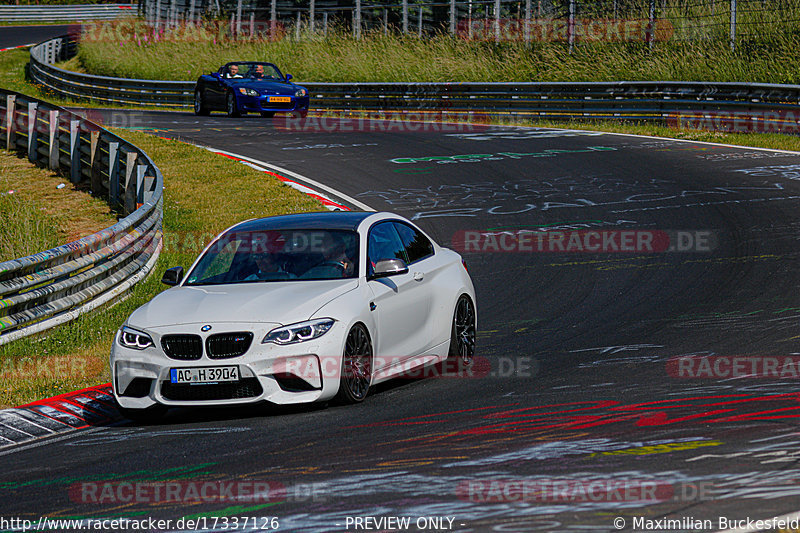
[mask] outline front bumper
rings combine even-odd
[[[240,94],[238,100],[240,110],[250,112],[288,112],[309,110],[310,96],[299,97],[284,95],[275,95],[254,97]],[[287,102],[271,102],[269,98],[273,98],[277,96],[291,99]]]
[[[153,339],[155,346],[142,350],[134,350],[121,346],[116,337],[110,355],[114,396],[122,408],[143,409],[158,404],[169,406],[213,406],[267,402],[278,404],[308,403],[332,398],[338,390],[344,339],[343,327],[338,323],[328,332],[317,339],[291,345],[261,344],[261,339],[278,324],[241,324],[228,323],[215,325],[210,333],[199,333],[200,323],[146,331]],[[161,337],[168,334],[185,333],[198,334],[204,341],[209,334],[229,331],[253,331],[254,337],[250,348],[241,356],[222,359],[211,359],[205,351],[198,360],[180,360],[168,357],[161,346]],[[169,371],[178,368],[217,367],[237,366],[239,371],[239,381],[213,384],[172,384]]]

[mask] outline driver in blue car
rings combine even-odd
[[[229,65],[227,77],[230,78],[240,78],[244,77],[239,73],[239,66],[234,64],[235,65]]]

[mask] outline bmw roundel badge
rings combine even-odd
[[[212,326],[210,325],[205,325],[201,327],[201,331],[204,332],[210,331],[212,328]]]

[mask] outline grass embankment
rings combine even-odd
[[[116,222],[106,203],[72,187],[68,180],[43,169],[31,165],[25,160],[3,150],[0,154],[0,218],[3,222],[0,226],[0,262],[26,256],[71,241],[100,230]]]
[[[0,407],[14,406],[50,396],[109,381],[108,354],[114,333],[131,312],[166,287],[160,284],[160,277],[166,267],[178,265],[188,266],[201,250],[203,240],[244,219],[277,214],[322,210],[321,205],[275,179],[238,163],[199,148],[137,132],[118,131],[125,137],[148,153],[161,168],[165,178],[164,231],[166,244],[152,276],[135,287],[128,298],[117,304],[83,316],[68,324],[53,329],[44,334],[22,339],[0,347]],[[67,241],[67,237],[54,231],[62,226],[61,219],[54,219],[39,224],[43,240],[37,242],[35,252]],[[48,210],[63,207],[65,215],[74,216],[68,205],[48,201]],[[5,219],[5,198],[0,196],[0,211]],[[1,189],[11,188],[0,178]]]
[[[76,60],[70,66],[95,74],[132,78],[176,80],[191,80],[232,60],[271,60],[300,81],[333,82],[379,81],[386,82],[433,81],[605,81],[628,80],[690,80],[800,83],[800,23],[780,20],[800,20],[800,13],[789,18],[786,11],[763,9],[740,13],[741,37],[734,52],[729,49],[726,14],[718,9],[715,15],[702,11],[687,13],[685,8],[668,8],[657,26],[655,47],[651,51],[640,34],[621,36],[608,28],[610,23],[598,15],[600,40],[587,38],[570,53],[556,21],[538,21],[533,34],[549,36],[547,40],[524,43],[517,28],[516,39],[497,43],[492,40],[470,40],[444,34],[424,39],[392,33],[372,32],[357,41],[348,32],[329,32],[328,36],[304,34],[298,41],[291,32],[278,41],[261,38],[230,38],[225,25],[196,28],[191,26],[156,32],[142,23],[101,24],[87,27]]]

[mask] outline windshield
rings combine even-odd
[[[226,233],[213,243],[187,277],[186,285],[232,284],[283,281],[322,280],[355,278],[358,274],[358,235],[355,231],[290,229]]]
[[[227,78],[258,79],[283,81],[284,77],[274,65],[267,63],[256,63],[246,62],[244,63],[232,63],[223,68],[223,76]]]

